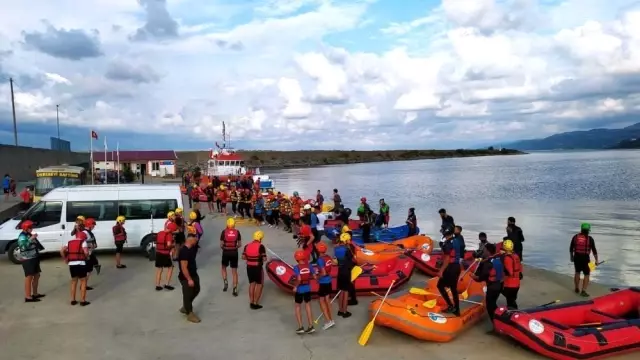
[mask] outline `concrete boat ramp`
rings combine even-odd
[[[128,269],[116,270],[112,253],[102,253],[98,255],[103,268],[100,276],[93,276],[90,283],[96,289],[89,292],[90,307],[68,306],[68,291],[69,275],[67,267],[59,257],[51,256],[43,260],[40,292],[48,295],[38,304],[23,303],[23,275],[21,267],[10,263],[6,258],[0,260],[0,338],[0,353],[3,359],[30,359],[63,360],[86,358],[94,360],[227,359],[248,360],[252,359],[293,360],[377,359],[486,360],[541,359],[538,355],[517,346],[506,339],[484,334],[490,327],[488,320],[462,334],[459,338],[448,344],[425,343],[389,329],[376,327],[366,347],[357,345],[357,338],[369,319],[367,313],[368,298],[360,297],[360,305],[349,308],[353,315],[350,319],[336,318],[336,327],[323,332],[319,325],[315,334],[299,336],[294,333],[296,327],[293,310],[293,297],[283,293],[266,277],[262,304],[264,309],[256,311],[249,309],[247,291],[248,286],[244,266],[240,267],[240,296],[236,298],[229,292],[221,292],[219,235],[224,226],[224,218],[212,218],[209,214],[204,221],[205,231],[204,245],[197,259],[203,289],[194,308],[203,321],[199,324],[188,323],[178,311],[181,305],[181,290],[155,292],[153,263],[136,254],[125,254],[124,261]],[[572,291],[572,281],[569,277],[527,267],[520,295],[520,306],[534,306],[555,300],[574,301],[579,299]],[[266,245],[289,262],[296,242],[282,231],[263,227]],[[238,226],[246,243],[257,228],[253,226]],[[589,291],[593,295],[605,294],[608,288],[593,284]],[[411,283],[419,287],[427,278],[416,272]],[[318,303],[314,302],[314,316],[320,315]],[[638,356],[630,354],[615,359],[632,359]]]

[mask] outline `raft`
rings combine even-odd
[[[425,235],[417,235],[406,238],[386,243],[381,242],[366,244],[355,244],[355,252],[356,262],[359,264],[376,264],[387,261],[391,259],[396,258],[411,250],[417,249],[426,254],[430,254],[433,249],[433,240],[429,237]]]
[[[483,283],[478,283],[470,279],[468,274],[459,283],[458,291],[461,295],[467,288],[468,296],[466,300],[460,299],[460,306],[461,316],[457,317],[451,314],[441,314],[447,307],[446,302],[440,296],[436,285],[439,278],[434,278],[429,280],[425,289],[429,294],[425,295],[417,295],[409,293],[404,293],[391,296],[385,301],[375,321],[377,325],[394,329],[421,340],[437,342],[449,342],[465,330],[479,322],[485,314],[484,295],[486,289]],[[370,317],[374,315],[381,303],[382,299],[376,299],[369,305]],[[434,307],[426,307],[426,302],[436,299]]]
[[[354,282],[356,291],[359,295],[368,296],[373,296],[372,292],[384,294],[394,280],[395,282],[390,292],[395,292],[410,279],[414,268],[414,262],[405,256],[401,256],[379,264],[363,266],[363,272]],[[266,263],[266,271],[269,278],[282,290],[293,295],[293,287],[295,283],[295,275],[292,268],[280,259],[272,259]],[[338,266],[332,266],[331,274],[333,278],[333,294],[337,293],[337,282]],[[311,281],[312,296],[317,298],[317,293],[319,286],[316,280]]]
[[[370,242],[388,242],[408,237],[409,230],[407,225],[400,226],[386,229],[376,228],[372,228],[370,234]],[[335,240],[339,235],[341,229],[333,228],[325,228],[328,239]],[[352,229],[352,241],[363,244],[362,233],[362,229]],[[417,228],[415,233],[419,233],[420,228]]]
[[[332,218],[327,217],[327,220],[325,220],[325,231],[329,230],[330,229],[336,229],[339,231],[341,229],[338,229],[342,224],[342,221]],[[361,222],[359,220],[353,219],[349,219],[349,221],[348,225],[351,230],[355,230],[360,229]],[[332,235],[334,236],[332,240],[336,239],[336,235]]]
[[[591,300],[546,306],[516,311],[510,311],[503,307],[497,308],[493,325],[498,333],[510,337],[530,349],[546,357],[559,360],[580,359],[598,359],[640,350],[640,287],[635,287],[614,292]]]
[[[442,264],[443,254],[441,250],[435,250],[427,252],[417,249],[419,250],[407,251],[406,255],[415,262],[416,268],[425,274],[432,277],[436,277]],[[469,251],[464,252],[465,270],[474,260],[474,251]]]

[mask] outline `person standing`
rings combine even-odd
[[[246,261],[246,269],[249,283],[250,283],[249,289],[250,309],[257,310],[263,308],[263,306],[259,304],[262,293],[263,285],[263,264],[267,259],[265,246],[262,243],[265,234],[259,230],[253,233],[253,241],[245,246],[243,250],[242,259]]]
[[[2,185],[4,196],[4,200],[7,201],[9,197],[9,195],[11,191],[11,181],[12,179],[9,174],[5,174],[2,181]]]
[[[175,245],[174,236],[170,229],[166,228],[156,234],[156,251],[155,266],[156,270],[155,279],[155,290],[160,291],[164,289],[170,290],[170,291],[175,289],[170,284],[174,268],[173,261],[171,255]],[[164,269],[168,270],[167,271],[165,286],[161,286],[162,276]]]
[[[197,271],[196,257],[197,253],[196,244],[197,240],[196,236],[190,235],[186,238],[185,245],[180,249],[178,257],[180,266],[179,271],[179,279],[182,287],[183,301],[183,307],[179,310],[182,314],[187,315],[187,321],[194,323],[200,323],[201,321],[199,317],[193,312],[193,303],[200,291],[200,280]]]
[[[87,234],[83,231],[78,231],[75,235],[75,239],[68,241],[66,245],[61,249],[60,253],[69,268],[71,278],[70,287],[70,305],[77,305],[78,303],[76,299],[78,282],[80,282],[80,298],[81,296],[80,306],[86,306],[91,303],[86,300],[87,288],[87,260],[89,257],[89,250],[87,242]]]
[[[389,206],[385,201],[384,199],[380,199],[379,204],[380,206],[379,215],[382,219],[382,224],[385,229],[387,229],[389,224],[390,218],[390,210]]]
[[[25,211],[29,209],[33,203],[33,194],[31,191],[29,186],[26,186],[22,191],[20,194],[21,202],[20,206],[20,210]]]
[[[442,313],[450,313],[460,317],[459,295],[457,288],[459,278],[461,271],[460,259],[462,258],[462,255],[459,242],[457,238],[453,236],[452,230],[448,229],[444,231],[445,240],[442,246],[443,258],[441,267],[438,275],[439,279],[437,285],[439,292],[448,305],[448,308]],[[452,300],[448,294],[447,289],[450,289]]]
[[[441,226],[440,233],[444,235],[445,230],[450,230],[452,233],[455,226],[455,222],[453,217],[447,214],[447,211],[443,208],[441,208],[438,212],[442,221]]]
[[[371,221],[370,217],[372,212],[368,203],[366,197],[363,197],[360,199],[361,203],[357,211],[358,216],[361,224],[362,234],[362,239],[365,244],[371,242],[370,236],[371,230]]]
[[[231,202],[233,215],[235,219],[236,218],[238,217],[238,211],[239,193],[235,184],[231,184],[231,190],[229,196]]]
[[[508,217],[507,222],[506,233],[507,231],[507,236],[502,239],[504,240],[509,239],[513,242],[514,246],[514,253],[517,254],[521,262],[523,261],[523,243],[525,240],[522,229],[516,225],[516,219],[513,217]]]
[[[319,206],[321,210],[322,209],[324,202],[324,197],[321,193],[321,190],[317,190],[316,199],[316,206]]]
[[[123,269],[127,266],[121,263],[121,256],[123,251],[124,245],[127,240],[127,235],[125,227],[124,229],[125,217],[123,216],[118,216],[116,220],[116,224],[112,228],[112,232],[114,237],[114,241],[116,249],[116,256],[115,254],[116,262],[116,269]]]
[[[503,264],[500,258],[496,254],[496,246],[493,244],[486,244],[483,248],[483,252],[482,256],[487,260],[482,262],[479,271],[478,269],[479,276],[470,271],[470,275],[473,280],[477,282],[486,282],[486,308],[490,319],[493,323],[494,314],[497,307],[497,301],[503,289],[503,279],[504,277]]]
[[[295,250],[294,257],[296,264],[293,268],[296,278],[294,286],[295,315],[298,325],[296,332],[298,334],[310,334],[315,332],[315,329],[313,325],[313,318],[311,304],[311,280],[315,280],[316,276],[314,272],[313,267],[309,262],[309,258],[308,253],[303,250]],[[306,330],[304,329],[302,319],[301,308],[304,301],[308,326]]]
[[[339,296],[339,310],[336,315],[346,318],[350,317],[352,315],[348,310],[348,296],[351,286],[351,272],[354,266],[355,261],[352,253],[347,244],[351,240],[351,236],[347,233],[342,233],[339,238],[338,243],[334,248],[334,254],[337,261],[338,267],[337,285],[340,293]]]
[[[87,237],[86,241],[88,249],[89,255],[86,261],[87,279],[87,283],[86,290],[93,290],[93,288],[87,284],[89,284],[90,277],[92,273],[94,268],[99,276],[101,267],[99,263],[95,253],[95,249],[97,249],[97,242],[93,232],[94,227],[95,229],[96,223],[93,218],[87,218],[84,222],[84,232],[86,233]]]
[[[412,236],[417,235],[418,229],[417,222],[417,218],[415,212],[415,207],[414,209],[413,207],[408,210],[408,214],[407,218],[406,223],[408,227],[408,236]]]
[[[320,255],[317,261],[318,282],[319,286],[318,293],[320,307],[325,318],[325,323],[322,330],[327,330],[335,325],[331,311],[331,300],[330,296],[333,291],[332,286],[333,279],[332,272],[333,259],[328,255],[326,253],[328,249],[324,242],[317,243],[317,249]]]
[[[25,220],[20,224],[21,232],[18,236],[18,245],[20,252],[20,258],[25,277],[24,288],[25,298],[25,302],[38,302],[46,295],[38,293],[38,288],[41,270],[40,266],[39,251],[43,249],[37,238],[37,234],[33,232],[33,222],[29,220]]]
[[[589,284],[591,270],[589,265],[590,261],[590,254],[593,253],[596,265],[598,262],[598,255],[594,239],[590,235],[591,225],[587,223],[583,223],[581,226],[580,233],[573,236],[569,249],[571,262],[573,262],[575,271],[574,278],[574,292],[584,297],[589,297],[589,295],[586,291]],[[580,273],[584,274],[584,277],[582,281],[582,288],[580,291]]]
[[[326,220],[326,216],[321,212],[321,208],[317,205],[315,209],[317,218],[318,219],[316,227],[317,234],[316,239],[317,241],[321,241],[323,235],[324,236],[325,235],[325,231],[324,226]]]
[[[223,292],[226,292],[228,288],[227,271],[227,267],[231,267],[233,286],[233,296],[238,296],[238,272],[237,272],[239,256],[238,255],[238,250],[241,246],[241,234],[235,227],[235,220],[232,218],[227,218],[226,227],[220,234],[220,246],[222,250],[222,254],[221,273],[224,285],[223,288]]]
[[[336,190],[334,187],[333,192],[334,211],[335,213],[339,212],[342,202],[341,197],[337,188]]]
[[[518,310],[517,298],[520,287],[520,282],[523,276],[522,273],[522,266],[517,254],[514,254],[514,243],[510,240],[504,240],[502,250],[505,252],[502,260],[504,267],[505,278],[504,279],[504,285],[502,293],[505,297],[507,302],[507,306],[509,310]]]

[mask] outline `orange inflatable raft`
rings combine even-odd
[[[391,259],[396,258],[410,250],[421,249],[422,252],[430,254],[433,248],[433,240],[429,237],[425,235],[416,235],[404,239],[387,242],[378,242],[361,245],[354,243],[355,247],[355,254],[356,260],[359,265],[368,264],[376,264],[387,261]]]
[[[439,294],[437,287],[438,278],[432,278],[427,282],[427,286],[424,290],[412,288],[408,293],[390,295],[384,303],[375,321],[377,325],[391,328],[422,340],[437,342],[448,342],[452,340],[463,331],[480,321],[486,312],[485,308],[484,299],[486,288],[484,283],[476,283],[467,273],[458,284],[458,289],[460,296],[460,317],[450,314],[445,314],[441,312],[447,308],[446,302]],[[382,299],[378,299],[373,301],[369,307],[371,318],[381,304]],[[466,300],[462,297],[467,294]]]

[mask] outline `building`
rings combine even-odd
[[[136,174],[145,174],[151,176],[176,176],[176,164],[178,157],[174,150],[168,150],[166,151],[119,151],[119,159],[121,171],[128,167]],[[107,151],[105,160],[105,153],[98,151],[93,153],[94,165],[96,173],[106,169],[109,170],[117,170],[118,155],[116,151]]]

